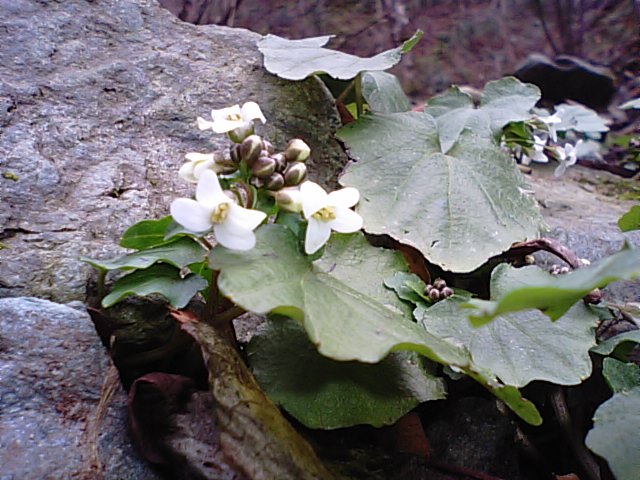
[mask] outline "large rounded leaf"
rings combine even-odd
[[[519,415],[530,423],[539,424],[541,419],[534,405],[522,398],[518,390],[511,386],[501,384],[491,375],[471,364],[467,350],[454,340],[438,338],[407,318],[386,294],[376,293],[386,278],[391,277],[397,270],[390,268],[397,260],[390,258],[398,254],[373,247],[362,241],[348,242],[336,237],[329,242],[327,259],[314,263],[300,252],[297,238],[289,229],[281,225],[263,225],[256,230],[257,246],[249,252],[239,252],[216,246],[210,256],[211,267],[220,271],[218,285],[223,294],[243,308],[258,313],[282,313],[302,322],[309,338],[322,355],[340,361],[356,360],[365,363],[378,363],[393,350],[407,350],[414,351],[444,365],[451,365],[467,373],[503,400]],[[380,261],[379,256],[387,256],[388,263]]]
[[[507,384],[522,387],[535,380],[544,380],[563,385],[579,384],[590,375],[592,366],[588,350],[595,345],[595,325],[599,319],[580,302],[576,304],[556,322],[551,322],[547,316],[536,310],[528,310],[499,316],[491,323],[478,328],[472,327],[467,317],[468,311],[461,307],[467,300],[463,298],[453,297],[428,308],[417,308],[416,313],[417,320],[430,332],[441,337],[451,337],[457,339],[470,350],[474,364],[490,371]],[[511,289],[543,281],[550,275],[537,267],[517,269],[504,264],[497,267],[492,275],[491,288],[492,296],[499,298],[502,293]]]
[[[537,237],[542,220],[533,200],[525,194],[526,187],[512,160],[488,139],[466,130],[447,155],[441,154],[435,120],[429,115],[414,112],[366,115],[339,131],[340,138],[346,142],[357,162],[349,166],[340,183],[358,188],[361,194],[358,210],[364,220],[364,230],[374,234],[387,234],[402,243],[414,246],[431,262],[451,271],[468,273],[483,264],[489,258],[506,250],[515,242]]]
[[[468,358],[465,350],[431,335],[403,315],[401,309],[394,306],[389,292],[384,289],[384,278],[393,274],[394,270],[381,266],[379,256],[392,256],[396,254],[369,245],[363,241],[355,245],[345,242],[342,249],[330,244],[333,261],[324,261],[314,264],[299,250],[297,239],[288,228],[278,225],[265,225],[256,230],[257,246],[249,252],[239,252],[216,246],[210,257],[211,267],[221,271],[218,284],[221,291],[234,302],[245,309],[258,313],[282,313],[302,321],[309,337],[322,355],[341,361],[355,360],[374,364],[386,357],[391,350],[404,346],[415,350],[437,361],[462,366],[468,365]],[[391,258],[390,266],[396,262]]]
[[[424,111],[436,118],[442,151],[446,153],[456,142],[465,129],[470,129],[480,135],[490,135],[499,133],[504,126],[511,122],[521,121],[530,117],[530,110],[535,106],[541,95],[539,88],[534,85],[522,83],[514,77],[507,77],[487,83],[476,108],[472,97],[455,86],[443,94],[436,96],[429,100]]]
[[[294,40],[290,40],[270,34],[262,38],[258,43],[258,48],[264,57],[264,66],[269,72],[290,80],[301,80],[313,74],[326,73],[336,79],[350,79],[364,71],[388,70],[399,62],[403,53],[409,52],[424,34],[419,29],[411,38],[404,42],[402,46],[383,52],[369,58],[364,58],[334,50],[323,48],[332,37],[331,35]]]
[[[616,394],[597,409],[594,415],[594,427],[588,434],[586,438],[586,445],[594,452],[606,459],[617,480],[637,480],[640,476],[640,443],[638,439],[638,431],[640,427],[640,386]]]
[[[425,369],[417,355],[409,352],[394,352],[379,363],[367,364],[356,362],[338,362],[319,355],[299,323],[285,317],[271,319],[254,335],[247,349],[249,363],[259,383],[272,400],[308,427],[327,429],[341,428],[361,424],[368,424],[378,427],[391,424],[421,402],[444,398],[445,393],[443,380],[436,378]]]

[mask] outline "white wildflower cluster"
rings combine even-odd
[[[522,164],[528,165],[532,162],[543,163],[549,163],[549,156],[557,161],[558,165],[555,171],[555,176],[560,176],[565,173],[566,169],[577,162],[577,149],[583,140],[578,140],[575,145],[566,142],[564,146],[556,145],[558,138],[556,129],[556,125],[562,122],[562,118],[556,113],[552,115],[542,116],[536,116],[531,123],[534,127],[533,137],[533,141],[526,145],[515,145],[514,149]]]
[[[187,229],[199,234],[204,234],[212,230],[218,243],[230,249],[239,250],[251,250],[256,244],[254,230],[267,219],[267,214],[259,210],[252,209],[252,204],[241,205],[239,199],[243,196],[222,189],[219,176],[241,172],[237,184],[247,179],[254,188],[268,190],[282,210],[301,213],[308,224],[306,232],[304,247],[307,254],[315,254],[329,239],[332,231],[343,233],[354,233],[363,227],[363,219],[352,209],[359,202],[359,191],[350,187],[328,193],[318,184],[305,180],[306,170],[304,163],[310,155],[310,149],[302,139],[292,139],[283,152],[275,153],[271,144],[255,134],[255,121],[267,122],[259,106],[254,102],[247,102],[242,107],[237,106],[211,111],[212,122],[198,117],[198,127],[203,130],[210,129],[219,134],[226,134],[234,143],[229,159],[221,151],[209,154],[192,152],[186,155],[187,162],[180,168],[179,175],[186,181],[197,184],[195,199],[179,198],[173,201],[170,208],[173,219]]]

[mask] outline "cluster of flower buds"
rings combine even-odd
[[[561,266],[557,264],[555,264],[551,266],[550,270],[550,274],[553,275],[559,275],[568,273],[572,270],[567,266]]]
[[[426,286],[424,290],[424,294],[430,298],[434,302],[447,298],[454,294],[453,289],[447,286],[445,279],[437,278],[433,283]]]
[[[232,145],[230,149],[231,161],[237,165],[244,163],[251,174],[250,182],[257,188],[265,188],[272,191],[276,191],[286,187],[297,186],[306,179],[307,168],[304,162],[310,157],[310,148],[302,139],[294,139],[290,141],[284,151],[278,153],[270,142],[255,134],[247,137],[241,143]]]

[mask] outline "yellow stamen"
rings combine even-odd
[[[328,206],[322,208],[312,215],[315,219],[327,222],[336,218],[335,211],[335,207]]]
[[[226,119],[230,121],[238,121],[242,120],[242,118],[241,114],[229,114]]]
[[[215,224],[220,224],[224,222],[228,215],[229,209],[229,203],[224,202],[218,205],[214,210],[211,215],[211,222]]]

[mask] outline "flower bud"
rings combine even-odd
[[[264,187],[265,183],[264,179],[256,177],[251,177],[250,182],[253,186],[259,189]]]
[[[423,291],[424,295],[428,296],[431,290],[434,288],[432,284],[427,284]]]
[[[285,182],[282,174],[276,172],[265,179],[265,187],[269,190],[276,191],[274,190],[279,190],[284,187]]]
[[[234,195],[234,201],[240,206],[244,208],[251,208],[253,201],[253,193],[250,187],[246,183],[242,182],[234,182],[231,186],[231,191]]]
[[[283,173],[287,166],[287,161],[283,153],[275,153],[269,156],[276,161],[276,171],[280,173]]]
[[[269,157],[259,157],[254,163],[251,169],[253,175],[260,178],[264,178],[268,177],[275,172],[276,164],[275,160]]]
[[[255,132],[255,127],[253,122],[249,121],[242,126],[228,132],[227,133],[228,136],[234,143],[239,144]]]
[[[439,300],[441,297],[441,293],[438,289],[434,288],[430,290],[428,295],[431,300],[435,302]]]
[[[234,163],[231,159],[223,159],[219,161],[215,161],[215,166],[214,170],[218,173],[223,175],[227,175],[236,172],[238,169],[238,165]]]
[[[287,146],[284,152],[287,161],[292,162],[304,162],[309,158],[310,154],[310,148],[303,140],[299,139],[293,139],[289,141]]]
[[[452,289],[449,287],[444,287],[440,293],[441,293],[442,298],[447,298],[453,295],[454,293],[453,289]]]
[[[242,159],[248,167],[251,167],[255,161],[259,158],[261,151],[263,148],[263,142],[260,136],[256,135],[250,135],[240,144],[237,147],[240,159]]]
[[[299,185],[306,177],[307,171],[306,164],[299,162],[294,162],[289,164],[284,174],[285,184],[288,186],[292,186]]]
[[[446,287],[446,281],[440,278],[438,278],[434,281],[433,285],[435,289],[441,290]]]
[[[275,153],[275,148],[272,143],[267,140],[263,140],[263,146],[262,148],[268,152],[266,156],[268,156],[274,153]]]
[[[281,189],[275,194],[275,198],[276,202],[281,209],[291,212],[297,213],[302,211],[301,193],[300,193],[299,189],[290,187]]]
[[[239,145],[237,144],[233,144],[229,149],[230,158],[235,164],[239,164],[241,160],[241,158],[239,150]]]

